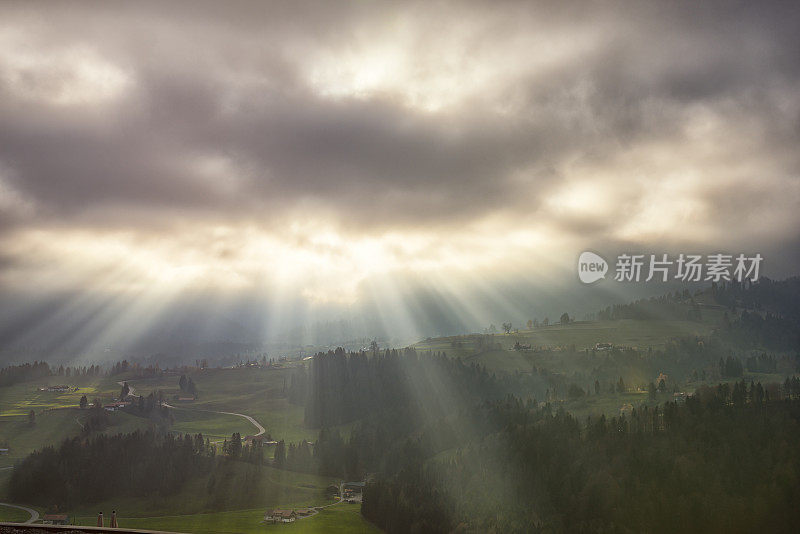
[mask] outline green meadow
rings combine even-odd
[[[0,388],[0,442],[8,444],[12,454],[0,458],[0,467],[9,466],[35,449],[58,444],[66,437],[80,435],[84,411],[77,407],[81,396],[108,402],[119,394],[119,381],[127,380],[138,396],[160,392],[172,407],[170,432],[202,435],[217,443],[237,432],[244,437],[258,432],[253,423],[232,413],[246,414],[256,419],[273,439],[294,442],[317,439],[318,430],[304,426],[304,408],[288,402],[286,395],[296,363],[280,367],[193,370],[190,375],[199,393],[194,401],[177,400],[187,396],[178,386],[180,375],[173,372],[154,378],[139,378],[132,372],[110,377],[56,377]],[[264,512],[273,508],[293,508],[331,505],[324,488],[339,481],[331,478],[260,466],[254,480],[252,467],[242,462],[231,463],[229,487],[252,486],[254,491],[244,499],[211,494],[208,474],[189,479],[178,493],[171,495],[148,495],[115,499],[68,511],[78,524],[94,525],[99,509],[107,516],[116,509],[122,527],[201,533],[300,532],[378,532],[377,528],[361,517],[359,505],[338,504],[324,508],[319,514],[287,525],[270,525],[263,523]],[[600,342],[643,350],[661,348],[672,338],[709,335],[721,316],[715,309],[704,310],[703,322],[667,320],[632,320],[573,322],[486,336],[477,334],[429,339],[414,345],[419,352],[442,352],[499,372],[531,371],[534,367],[569,376],[579,376],[591,363],[591,348]],[[578,384],[591,391],[586,396],[552,402],[553,409],[562,408],[580,418],[618,415],[622,406],[650,406],[670,400],[672,392],[657,393],[654,400],[644,391],[609,392],[605,383],[600,394],[595,394],[589,382]],[[150,420],[130,412],[118,411],[109,414],[111,425],[104,432],[113,434],[151,427]],[[25,512],[0,506],[0,520],[17,521],[28,519]],[[40,391],[41,386],[66,384],[79,389],[64,393]],[[776,381],[781,376],[745,373],[746,380]],[[0,499],[3,495],[10,470],[0,471]],[[453,449],[440,452],[435,459],[446,460],[458,451]],[[531,345],[532,350],[514,351],[514,344]],[[642,377],[630,386],[651,381],[653,377]],[[28,421],[28,411],[36,412],[35,424]],[[353,423],[338,428],[346,433]],[[684,385],[691,389],[701,383]]]
[[[529,344],[534,348],[551,348],[575,346],[579,350],[593,347],[597,343],[601,342],[642,349],[663,347],[666,342],[672,338],[694,335],[708,335],[716,324],[716,313],[705,312],[703,322],[670,320],[626,320],[604,321],[576,321],[565,325],[557,324],[522,330],[508,334],[501,333],[492,335],[492,341],[506,350],[512,349],[515,343]],[[446,351],[448,355],[459,356],[473,354],[475,350],[474,340],[477,334],[430,339],[419,342],[414,346],[419,350]]]
[[[29,422],[27,416],[9,416],[0,418],[0,443],[7,444],[10,451],[7,456],[0,456],[0,467],[11,466],[14,462],[23,458],[35,450],[48,446],[58,446],[66,438],[79,435],[81,431],[81,426],[85,413],[79,408],[71,407],[50,410],[38,413],[33,424]],[[110,425],[105,432],[111,434],[132,432],[137,429],[147,429],[151,423],[146,419],[122,412],[109,413]]]
[[[15,508],[0,505],[0,522],[14,522],[19,523],[27,521],[30,517],[30,514],[26,511]]]
[[[119,523],[121,527],[202,534],[238,534],[290,532],[299,534],[306,533],[326,533],[335,534],[342,533],[369,534],[381,531],[364,519],[360,514],[360,505],[342,503],[326,508],[316,515],[299,520],[294,523],[273,525],[264,523],[263,518],[267,508],[188,515],[174,515],[155,517],[120,518]],[[76,518],[76,524],[87,525],[96,525],[96,516],[83,516]]]
[[[267,434],[278,440],[283,439],[289,442],[297,442],[306,439],[314,442],[319,430],[306,428],[303,422],[304,408],[290,403],[283,396],[284,382],[289,385],[293,371],[289,368],[245,368],[207,369],[190,374],[197,386],[199,398],[191,402],[172,400],[177,395],[182,395],[178,387],[179,376],[166,376],[144,379],[131,379],[129,383],[135,387],[136,394],[147,394],[152,391],[160,390],[164,392],[167,402],[176,408],[173,413],[176,422],[175,431],[194,433],[200,432],[217,439],[228,437],[234,432],[239,432],[243,436],[257,433],[257,429],[245,419],[236,416],[210,413],[215,411],[247,414],[254,418],[264,426]]]

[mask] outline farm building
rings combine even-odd
[[[259,443],[263,445],[276,445],[277,441],[273,440],[268,436],[260,435],[262,436],[255,436],[249,435],[244,438],[244,442],[248,442],[254,445]]]
[[[297,514],[294,510],[283,510],[277,509],[266,513],[264,519],[266,522],[273,523],[291,523],[296,520]]]
[[[42,518],[43,524],[54,525],[66,525],[69,521],[69,517],[65,514],[45,514]]]
[[[673,401],[677,402],[678,403],[684,403],[689,395],[687,393],[683,392],[677,392],[673,394]]]
[[[77,391],[77,388],[73,388],[67,385],[52,385],[54,386],[40,387],[38,391],[54,392],[61,393],[68,392]]]
[[[104,405],[104,408],[106,411],[113,412],[126,407],[130,405],[130,402],[119,401],[118,402],[114,402]]]

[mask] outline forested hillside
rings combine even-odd
[[[800,404],[797,381],[781,399],[768,398],[761,385],[705,388],[681,406],[671,402],[660,408],[633,412],[630,417],[579,421],[567,413],[553,411],[549,406],[537,410],[514,399],[487,404],[474,415],[495,428],[450,459],[428,462],[421,441],[409,440],[405,466],[375,478],[367,487],[362,513],[391,532],[447,532],[458,528],[472,532],[526,532],[533,528],[558,532],[678,532],[752,532],[764,529],[773,532],[793,532],[800,516]]]

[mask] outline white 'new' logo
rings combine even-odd
[[[578,261],[578,273],[580,281],[586,284],[590,284],[604,278],[608,270],[608,265],[604,258],[590,251],[586,251],[580,254]]]

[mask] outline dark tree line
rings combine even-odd
[[[43,361],[34,361],[36,362],[8,366],[0,369],[0,387],[13,385],[14,384],[50,376],[99,376],[101,373],[101,367],[93,365],[88,367],[65,367],[62,365],[57,368],[52,367],[47,363]]]
[[[642,299],[626,304],[618,304],[607,307],[596,314],[599,320],[610,320],[631,319],[638,320],[663,319],[701,321],[702,317],[701,309],[687,290],[680,292],[669,293],[659,297],[652,297],[648,299]]]
[[[599,418],[583,423],[563,412],[535,408],[514,398],[485,404],[474,416],[473,425],[480,437],[448,459],[434,462],[422,439],[409,438],[396,453],[399,466],[380,473],[366,486],[362,514],[389,532],[530,532],[539,530],[553,532],[712,532],[795,531],[800,519],[800,418],[800,402],[794,397],[771,398],[761,385],[740,383],[703,388],[683,405],[672,404],[636,411],[628,418]]]
[[[739,308],[751,310],[765,310],[786,318],[797,324],[800,319],[800,277],[795,276],[782,281],[776,281],[765,278],[760,279],[757,283],[743,283],[729,282],[712,286],[711,290],[717,302],[732,309]]]
[[[209,446],[202,436],[161,434],[153,431],[138,432],[108,436],[103,434],[87,439],[78,438],[66,439],[59,447],[47,447],[28,456],[14,469],[9,484],[10,497],[15,501],[52,506],[66,507],[97,502],[111,497],[138,496],[147,493],[169,495],[178,492],[187,480],[210,467],[211,455]]]
[[[769,373],[773,373],[777,372],[777,367],[778,361],[774,356],[763,353],[757,356],[751,356],[746,359],[746,367],[748,371],[752,372]]]
[[[727,313],[721,327],[715,331],[716,335],[727,343],[741,348],[768,349],[782,351],[800,351],[800,321],[785,316],[781,316],[770,312],[763,312],[743,310],[740,314],[735,316],[731,319]]]
[[[475,364],[465,364],[461,359],[449,358],[443,353],[418,354],[414,349],[392,350],[370,354],[361,352],[348,353],[342,349],[316,355],[311,361],[308,377],[305,417],[306,424],[313,427],[328,427],[371,417],[375,414],[391,414],[397,427],[413,428],[418,422],[455,412],[461,407],[488,398],[501,398],[509,393],[543,396],[549,384],[546,371],[539,371],[498,376]]]
[[[45,362],[34,362],[21,365],[10,366],[0,369],[0,386],[9,386],[17,383],[40,378],[50,376],[51,372],[49,365]]]
[[[743,368],[741,360],[729,356],[724,359],[720,358],[719,365],[720,375],[723,377],[741,377],[743,373]]]
[[[281,490],[260,474],[265,461],[263,445],[245,444],[238,432],[225,441],[219,455],[216,446],[201,434],[171,434],[154,429],[132,433],[67,439],[58,447],[47,447],[31,454],[16,466],[9,482],[9,498],[46,507],[71,508],[115,498],[175,495],[191,482],[196,488],[198,478],[204,481],[206,491],[193,494],[194,500],[191,506],[198,510],[219,510],[235,505],[258,505],[265,496],[277,497]]]
[[[755,283],[740,283],[730,282],[713,286],[711,290],[717,302],[729,308],[729,312],[718,335],[730,343],[745,348],[760,348],[783,351],[800,351],[800,277],[794,277],[781,281],[775,281],[764,278]]]

